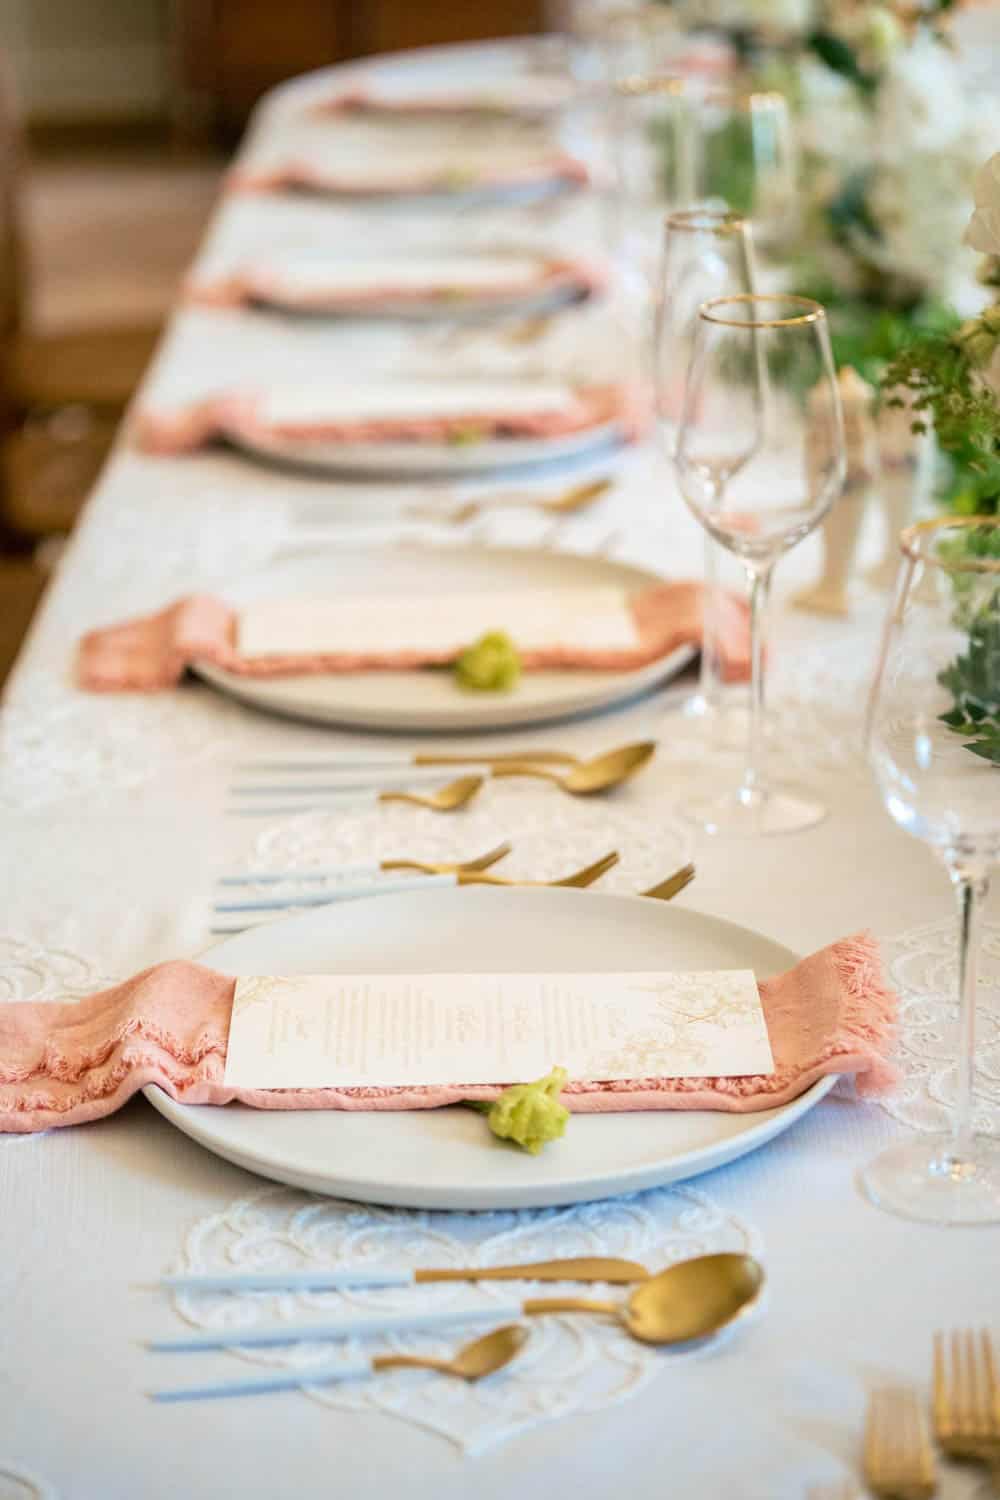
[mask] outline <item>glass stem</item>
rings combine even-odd
[[[720,604],[719,558],[716,543],[707,534],[705,541],[702,622],[702,639],[699,678],[699,693],[704,711],[711,711],[719,706],[721,678],[718,643]]]
[[[981,913],[989,888],[989,877],[980,871],[972,872],[954,864],[950,871],[957,898],[959,915],[959,1033],[955,1109],[951,1151],[957,1163],[968,1157],[972,1147],[976,1009]]]
[[[751,680],[750,716],[746,766],[739,797],[747,805],[759,804],[766,792],[765,741],[765,706],[766,630],[773,562],[761,564],[746,563],[750,587]]]

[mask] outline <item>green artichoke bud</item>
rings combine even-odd
[[[516,647],[508,635],[502,631],[487,632],[474,644],[461,653],[455,664],[456,680],[461,687],[471,691],[508,692],[514,688],[520,678],[521,662]]]
[[[498,1137],[510,1141],[532,1154],[538,1154],[546,1142],[560,1138],[564,1133],[570,1112],[560,1103],[559,1095],[568,1078],[565,1068],[555,1067],[549,1074],[535,1082],[508,1087],[494,1102],[484,1108],[489,1129]]]

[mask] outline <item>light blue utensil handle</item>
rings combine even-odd
[[[177,1275],[161,1278],[160,1285],[171,1290],[216,1292],[291,1291],[318,1291],[365,1287],[405,1287],[414,1284],[414,1271],[395,1271],[372,1268],[367,1270],[355,1269],[273,1272],[266,1272]]]
[[[387,1311],[383,1314],[350,1316],[326,1322],[269,1325],[260,1328],[219,1330],[150,1341],[146,1347],[155,1352],[191,1352],[239,1347],[271,1347],[300,1342],[336,1341],[354,1337],[363,1338],[395,1333],[486,1323],[498,1325],[519,1319],[523,1314],[522,1303],[497,1303],[457,1306],[430,1311],[410,1313]]]
[[[225,887],[238,887],[256,885],[289,884],[336,881],[363,876],[375,877],[381,873],[382,865],[378,860],[369,860],[336,866],[277,871],[257,871],[251,870],[237,874],[221,876],[217,883]]]
[[[244,817],[290,815],[316,810],[332,810],[340,808],[375,807],[379,798],[376,793],[367,791],[349,792],[345,791],[320,798],[304,798],[301,803],[271,803],[246,806],[239,804],[229,804],[226,809],[227,816]]]
[[[373,1365],[369,1360],[351,1364],[325,1365],[310,1370],[284,1371],[261,1377],[154,1391],[149,1393],[150,1399],[162,1403],[212,1399],[279,1392],[309,1386],[369,1377],[376,1373]]]
[[[264,898],[216,903],[212,909],[219,914],[278,911],[294,908],[319,907],[383,894],[457,884],[457,875],[450,873],[427,875],[419,874],[392,876],[329,888],[316,894],[297,894],[290,897]]]

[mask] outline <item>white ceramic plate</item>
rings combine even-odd
[[[213,1152],[256,1173],[312,1191],[393,1206],[447,1209],[504,1209],[565,1204],[634,1191],[693,1176],[744,1155],[791,1126],[829,1091],[836,1078],[823,1079],[790,1105],[753,1114],[672,1111],[573,1117],[565,1137],[534,1158],[494,1141],[478,1114],[460,1107],[416,1112],[373,1113],[257,1111],[238,1104],[220,1108],[177,1104],[153,1086],[146,1096],[178,1128]],[[247,931],[204,953],[204,962],[232,974],[329,972],[594,971],[751,967],[763,978],[794,965],[797,955],[764,936],[713,917],[641,898],[575,891],[466,888],[385,896],[312,911]]]
[[[447,672],[423,671],[317,675],[274,679],[245,678],[204,663],[193,667],[196,673],[215,687],[258,709],[308,720],[379,731],[419,732],[486,731],[542,724],[606,708],[640,694],[680,672],[695,657],[694,648],[685,646],[656,662],[631,672],[562,671],[526,673],[512,694],[462,693]],[[438,596],[446,592],[503,592],[536,588],[550,590],[600,585],[624,588],[631,594],[662,582],[657,576],[612,560],[537,550],[445,547],[336,549],[276,561],[264,574],[242,580],[225,591],[226,600],[238,608],[261,598],[389,594]]]
[[[267,436],[250,438],[241,434],[227,434],[227,441],[243,453],[268,463],[323,474],[357,475],[384,478],[419,477],[460,478],[565,462],[621,445],[619,426],[610,422],[568,435],[550,438],[514,438],[488,439],[467,444],[426,441],[366,443],[325,443]]]

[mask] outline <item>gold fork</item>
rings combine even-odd
[[[933,1362],[933,1411],[935,1435],[940,1446],[952,1456],[990,1465],[995,1490],[1000,1494],[1000,1384],[991,1336],[985,1329],[978,1332],[952,1332],[946,1343],[945,1336],[939,1332],[934,1335]]]
[[[886,1388],[872,1392],[869,1401],[864,1444],[864,1476],[873,1494],[886,1500],[930,1500],[937,1492],[935,1461],[924,1414],[916,1393],[910,1388]]]
[[[617,851],[611,851],[600,859],[572,874],[557,880],[547,881],[533,881],[509,879],[484,873],[468,872],[458,872],[457,879],[459,885],[485,885],[507,887],[538,887],[536,886],[583,888],[592,884],[619,862],[619,855]]]

